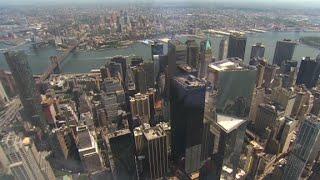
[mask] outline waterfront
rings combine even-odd
[[[132,55],[134,54],[142,57],[146,60],[151,60],[151,53],[150,46],[140,43],[136,43],[127,48],[113,49],[94,51],[77,51],[69,55],[64,64],[63,65],[63,72],[67,73],[82,72],[87,72],[94,68],[97,68],[104,64],[106,58],[118,55]],[[258,42],[262,42],[266,46],[265,57],[271,62],[273,58],[274,50],[277,41],[286,38],[294,40],[298,40],[300,37],[307,36],[319,36],[320,38],[320,33],[310,32],[303,32],[299,33],[293,32],[268,32],[264,33],[247,34],[247,38],[248,36],[245,58],[247,62],[250,55],[252,45]],[[51,47],[36,50],[29,48],[29,44],[19,47],[19,49],[23,49],[27,52],[30,65],[32,69],[35,74],[39,74],[43,72],[48,66],[50,64],[49,60],[49,56],[55,55],[59,53],[55,48]],[[301,44],[296,47],[293,59],[298,60],[305,56],[309,56],[313,59],[320,52],[318,49],[314,48]],[[211,37],[212,43],[214,50],[213,49],[214,56],[218,56],[217,50],[218,50],[219,43],[222,37]],[[0,68],[9,69],[5,61],[3,54],[0,54]],[[181,41],[185,41],[187,37],[183,36],[182,37],[178,37]]]

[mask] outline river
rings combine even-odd
[[[62,71],[66,73],[87,72],[94,68],[97,68],[104,64],[105,64],[105,58],[117,55],[135,55],[143,57],[145,60],[149,60],[151,57],[151,51],[150,46],[140,43],[136,43],[127,48],[112,49],[97,51],[90,51],[86,52],[82,51],[77,51],[69,55],[65,61],[63,65]],[[265,57],[271,62],[272,62],[275,46],[277,41],[286,38],[294,40],[298,40],[301,36],[319,36],[320,38],[320,33],[312,32],[302,32],[298,33],[294,32],[268,32],[264,33],[247,34],[247,42],[245,58],[248,62],[250,54],[252,45],[258,42],[260,42],[264,44],[266,48],[265,53]],[[18,48],[25,50],[28,55],[28,60],[30,65],[32,69],[35,74],[39,74],[43,72],[48,66],[50,64],[49,60],[49,56],[55,55],[60,52],[57,52],[54,47],[49,47],[41,49],[35,50],[30,48],[30,44],[26,44]],[[300,60],[302,57],[309,56],[314,59],[320,51],[318,49],[301,44],[296,47],[295,52],[293,58],[295,60]],[[211,37],[213,48],[214,57],[219,55],[217,53],[221,37]],[[1,53],[0,58],[0,68],[4,69],[8,69],[4,56]],[[187,37],[183,36],[184,37],[178,37],[181,41],[185,41]]]

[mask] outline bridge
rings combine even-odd
[[[49,78],[51,74],[57,74],[61,72],[61,65],[63,62],[68,56],[79,44],[79,42],[75,44],[68,47],[68,48],[64,53],[63,55],[59,56],[50,56],[51,64],[48,68],[42,75],[40,78],[40,82],[42,82]]]

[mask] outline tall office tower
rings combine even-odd
[[[1,81],[4,88],[7,93],[7,95],[10,97],[14,97],[12,96],[16,95],[16,89],[14,79],[11,72],[3,70],[0,70],[0,81]]]
[[[151,128],[149,124],[143,124],[140,126],[135,128],[133,132],[135,140],[135,150],[137,170],[139,179],[158,179],[164,177],[168,170],[168,156],[170,152],[170,133],[171,129],[169,124],[162,122]]]
[[[295,102],[296,98],[296,94],[293,90],[289,89],[281,88],[277,88],[279,89],[274,89],[272,90],[270,99],[274,102],[278,103],[279,104],[284,108],[285,116],[290,116],[292,112]]]
[[[240,34],[231,34],[229,38],[228,50],[228,54],[227,56],[228,58],[237,57],[242,59],[243,60],[244,60],[245,54],[246,43],[247,39],[244,35]]]
[[[155,104],[156,96],[155,98],[156,94],[156,89],[152,88],[149,88],[146,94],[148,95],[149,102],[150,112],[150,123],[152,126],[156,124],[157,123],[155,117]]]
[[[312,161],[315,159],[311,160],[310,158],[315,151],[319,151],[319,146],[317,146],[317,143],[319,143],[320,135],[320,119],[314,116],[308,116],[310,117],[306,117],[305,121],[303,121],[298,132],[299,132],[291,153],[288,158],[287,163],[285,167],[283,179],[300,179],[300,177],[308,161]]]
[[[276,75],[280,68],[279,67],[275,65],[271,65],[267,64],[265,67],[264,75],[263,78],[264,82],[263,86],[266,88],[270,88],[271,83],[274,79]]]
[[[157,55],[162,55],[164,54],[163,50],[163,46],[164,47],[162,43],[156,41],[152,44],[151,45],[151,50],[152,56]]]
[[[122,179],[135,179],[136,175],[135,163],[134,156],[134,148],[135,150],[134,140],[133,136],[129,129],[122,129],[124,130],[119,130],[107,135],[107,139],[108,144],[110,147],[111,153],[110,162],[113,175],[117,179],[121,180]]]
[[[199,65],[198,66],[199,60],[199,47],[195,40],[191,39],[190,39],[186,41],[187,51],[187,64],[192,67],[196,69],[197,69]]]
[[[201,142],[203,123],[205,100],[205,96],[206,88],[204,83],[198,79],[193,76],[176,76],[171,82],[171,97],[170,102],[171,114],[172,146],[172,152],[173,158],[176,163],[181,165],[184,156],[184,167],[179,167],[184,169],[185,172],[189,174],[194,172],[200,169]]]
[[[0,83],[0,105],[1,107],[1,102],[5,103],[9,101],[9,98],[3,86],[1,80]]]
[[[135,66],[131,67],[131,69],[133,73],[135,84],[137,92],[144,93],[146,92],[147,88],[147,81],[146,76],[147,76],[146,72],[143,67],[142,64],[138,66]]]
[[[217,92],[217,96],[216,109],[218,113],[226,114],[239,117],[245,117],[249,114],[252,95],[255,86],[256,76],[256,69],[246,65],[240,60],[232,59],[227,59],[212,63],[209,65],[208,74],[208,81],[213,85],[213,89]],[[240,85],[243,88],[239,89]]]
[[[215,108],[216,92],[211,90],[210,86],[207,86],[207,90],[205,100],[205,106],[203,124],[202,138],[202,142],[201,151],[202,149],[201,155],[201,159],[202,163],[206,162],[212,154],[214,145],[214,137],[211,131],[210,130],[213,123],[216,122],[216,110]]]
[[[284,39],[283,41],[278,41],[276,45],[273,61],[273,64],[280,66],[281,66],[282,62],[286,60],[290,61],[292,59],[296,45],[297,45],[296,43],[288,39]]]
[[[264,58],[265,49],[264,45],[261,44],[263,43],[256,43],[256,44],[252,46],[251,52],[250,59],[260,59]]]
[[[222,60],[227,58],[228,48],[228,41],[225,37],[220,41],[219,48],[219,55],[218,60]]]
[[[298,62],[296,61],[284,61],[281,66],[280,69],[280,70],[282,77],[282,83],[284,88],[288,88],[292,87],[296,84],[297,72],[298,72],[297,68]]]
[[[156,179],[164,177],[168,171],[169,167],[168,154],[169,154],[168,149],[168,137],[165,130],[163,129],[159,126],[156,126],[149,129],[144,130],[143,132],[146,146],[144,148],[145,153],[146,157],[146,161],[148,165],[145,169],[147,179]]]
[[[256,87],[258,88],[254,88],[253,94],[252,96],[252,100],[250,108],[249,116],[249,120],[254,124],[256,119],[258,108],[260,104],[264,103],[265,97],[265,89],[262,87]]]
[[[212,165],[209,166],[208,174],[204,174],[204,179],[235,179],[238,170],[240,158],[241,153],[244,140],[245,132],[247,124],[247,120],[232,117],[218,114],[217,117],[217,121],[213,123],[210,129],[214,139],[214,143],[212,159],[208,162]]]
[[[121,64],[123,80],[124,83],[127,83],[127,79],[126,81],[127,75],[127,58],[129,57],[125,56],[116,56],[114,57],[113,57],[109,60],[112,62],[118,63]]]
[[[320,61],[318,61],[310,59],[310,57],[305,57],[307,58],[302,59],[297,77],[297,82],[296,80],[297,85],[303,84],[308,88],[312,88],[316,86],[319,78],[320,72]]]
[[[61,126],[63,127],[57,128],[52,130],[51,139],[51,140],[54,145],[52,148],[54,155],[55,158],[58,159],[70,161],[79,161],[80,159],[79,153],[76,144],[76,139],[73,131],[71,127]]]
[[[267,139],[269,135],[268,133],[269,133],[267,129],[269,129],[273,130],[274,127],[279,118],[285,117],[284,116],[284,108],[276,103],[264,103],[259,105],[258,110],[256,117],[255,124],[255,129],[256,133],[260,136],[261,139]]]
[[[50,152],[43,151],[39,152],[36,148],[33,142],[30,138],[26,137],[23,140],[14,133],[11,132],[5,136],[2,140],[0,144],[0,161],[2,165],[9,170],[15,179],[19,180],[32,179],[46,180],[50,179],[55,179],[53,171],[49,163],[46,159]]]
[[[313,104],[314,97],[311,92],[303,87],[298,87],[297,91],[296,89],[297,94],[296,99],[293,106],[292,110],[291,117],[295,118],[299,120],[303,120],[305,115],[309,114],[311,111]]]
[[[154,88],[155,86],[155,84],[156,80],[155,82],[154,71],[154,66],[153,62],[144,62],[142,65],[143,68],[145,72],[146,76],[146,84],[147,88]]]
[[[123,84],[124,82],[124,77],[122,69],[122,67],[121,63],[111,62],[113,61],[109,62],[105,65],[105,66],[107,73],[107,77],[109,77],[118,78]]]
[[[260,63],[260,64],[257,65],[257,69],[256,84],[256,88],[258,88],[262,87],[264,74],[265,70],[265,65]]]
[[[182,43],[181,42],[176,40],[173,40],[168,42],[168,66],[166,76],[166,96],[169,100],[170,94],[170,82],[172,78],[176,75],[177,64],[186,64],[187,55],[186,46]]]
[[[142,123],[149,123],[151,115],[150,112],[150,105],[149,98],[148,94],[144,94],[138,93],[133,96],[135,97],[131,97],[130,100],[130,108],[132,116],[133,117],[139,117],[142,121]]]
[[[311,113],[312,114],[316,116],[320,117],[320,90],[318,89],[314,89],[312,93],[314,95],[314,99],[312,108]]]
[[[201,78],[205,78],[207,75],[208,66],[212,61],[213,56],[212,53],[212,47],[211,43],[209,39],[205,40],[200,42],[200,60],[199,73],[198,77]]]
[[[47,128],[47,124],[43,115],[43,114],[40,102],[41,102],[41,97],[37,91],[34,78],[30,68],[27,61],[27,57],[25,53],[21,51],[17,52],[7,52],[4,54],[13,76],[16,84],[16,86],[19,92],[21,102],[24,108],[24,114],[26,119],[34,125],[44,130],[48,129]]]
[[[94,137],[94,131],[89,131],[89,130],[86,125],[82,125],[84,126],[80,126],[76,127],[77,135],[78,138],[77,141],[78,150],[82,164],[84,171],[88,173],[92,173],[97,172],[103,169],[102,158],[99,152],[97,143]]]

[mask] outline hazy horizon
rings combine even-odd
[[[67,4],[129,4],[137,4],[142,3],[153,4],[153,3],[157,4],[174,3],[183,5],[187,5],[191,4],[194,5],[198,4],[200,5],[204,3],[208,3],[227,6],[242,6],[255,7],[255,6],[259,7],[259,5],[277,7],[282,8],[287,7],[287,8],[291,7],[300,8],[320,8],[320,0],[308,0],[304,1],[296,0],[240,0],[242,1],[236,0],[8,0],[0,0],[0,6],[3,5],[44,5],[48,4],[52,5]]]

